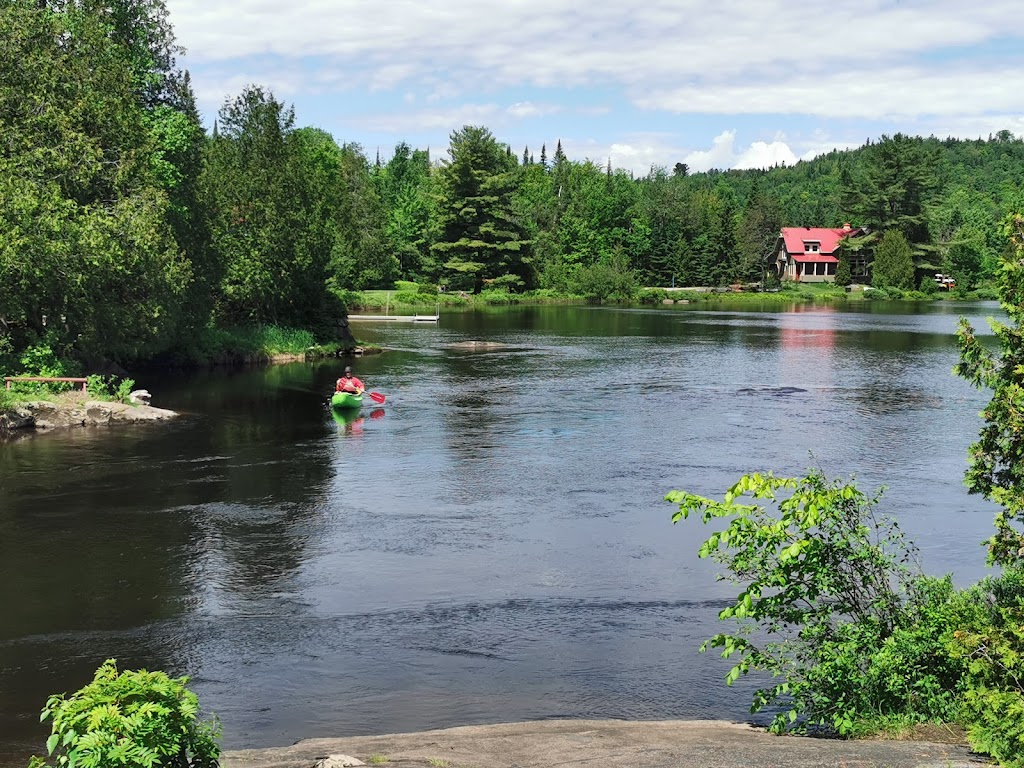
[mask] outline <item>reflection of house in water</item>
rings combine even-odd
[[[803,348],[833,349],[836,343],[836,318],[832,317],[835,312],[835,308],[829,307],[797,305],[781,316],[782,322],[780,329],[780,346],[782,351]],[[809,321],[813,321],[812,316],[823,319],[825,327],[807,327]],[[796,319],[803,314],[804,318]]]
[[[802,282],[835,282],[840,242],[847,237],[864,234],[864,230],[846,224],[840,228],[783,227],[778,238],[771,264],[780,279]],[[851,252],[851,276],[855,279],[867,277],[866,256]]]

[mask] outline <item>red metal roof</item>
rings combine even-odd
[[[813,253],[809,254],[791,254],[793,261],[800,263],[838,263],[839,259],[833,255],[822,253]]]
[[[836,251],[842,238],[851,235],[860,234],[861,230],[857,228],[846,229],[842,228],[784,227],[781,231],[787,253],[794,255],[805,253],[805,241],[819,242],[819,254],[830,254]],[[819,261],[828,261],[828,259],[816,258],[806,260]]]

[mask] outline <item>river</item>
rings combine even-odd
[[[786,311],[534,307],[444,315],[439,325],[358,325],[357,333],[389,351],[355,361],[355,373],[388,401],[356,418],[335,418],[322,405],[345,361],[192,374],[138,374],[157,404],[186,414],[172,424],[71,431],[0,444],[0,764],[19,765],[46,738],[37,717],[48,693],[80,688],[103,659],[190,675],[204,707],[220,715],[227,747],[281,745],[306,737],[404,731],[456,725],[542,718],[746,718],[751,684],[724,687],[725,661],[696,649],[717,628],[716,613],[736,588],[716,581],[714,566],[695,557],[704,532],[696,520],[672,526],[664,494],[674,488],[719,496],[742,473],[755,469],[797,474],[814,464],[830,475],[856,474],[861,487],[889,486],[883,504],[920,547],[926,570],[966,583],[981,576],[992,510],[962,487],[967,445],[977,436],[985,395],[953,376],[956,319],[963,312],[982,326],[995,305],[936,304],[790,308]],[[500,343],[501,351],[466,351],[451,346],[475,338]]]

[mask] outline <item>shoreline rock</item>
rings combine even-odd
[[[965,768],[978,765],[966,746],[924,741],[842,740],[774,735],[749,725],[722,721],[547,720],[530,722],[462,727],[416,733],[303,740],[289,747],[227,751],[221,757],[221,768],[311,768],[331,759],[330,765],[358,765],[362,763],[413,768],[486,766],[490,768],[542,767],[613,768],[699,766],[707,768],[808,768],[826,765],[883,765],[889,768]]]
[[[33,431],[38,433],[70,428],[165,421],[178,416],[176,412],[147,405],[131,405],[122,403],[90,400],[86,401],[58,402],[41,400],[22,403],[12,409],[0,413],[0,437]]]

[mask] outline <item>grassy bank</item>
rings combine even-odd
[[[831,284],[789,284],[775,291],[732,291],[725,289],[704,290],[645,288],[637,290],[629,301],[607,301],[603,303],[626,305],[659,305],[670,301],[692,303],[740,302],[765,306],[805,303],[854,302],[877,301],[996,300],[995,292],[987,288],[971,292],[931,293],[890,289],[847,290]],[[555,304],[584,304],[588,300],[580,295],[545,289],[514,293],[504,290],[485,290],[478,294],[432,292],[432,286],[418,286],[408,283],[395,290],[372,290],[348,293],[344,298],[351,312],[384,311],[394,314],[432,313],[439,309],[471,309],[485,306]]]
[[[585,299],[581,296],[562,293],[548,289],[541,289],[519,293],[496,289],[485,290],[478,294],[470,294],[461,292],[447,293],[436,293],[406,290],[371,290],[349,293],[344,297],[350,312],[386,310],[397,314],[433,311],[438,308],[456,308],[467,309],[483,306],[495,306],[521,304],[569,304],[584,303]]]
[[[972,292],[930,293],[919,291],[903,291],[896,289],[873,289],[847,291],[842,287],[826,284],[785,285],[780,290],[767,292],[745,291],[741,292],[725,291],[670,290],[657,288],[644,289],[637,294],[636,301],[643,304],[659,304],[670,300],[678,302],[697,303],[747,303],[761,305],[780,305],[797,303],[865,302],[876,301],[902,301],[917,302],[941,300],[946,301],[963,301],[994,300],[998,297],[992,289],[980,289]]]

